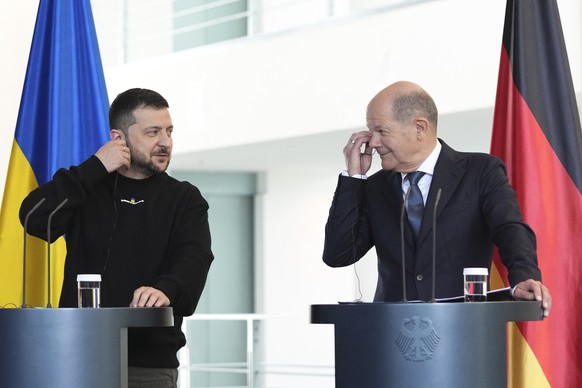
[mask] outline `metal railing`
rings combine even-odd
[[[93,10],[103,61],[107,65],[115,65],[233,39],[244,38],[295,29],[324,22],[336,18],[350,16],[367,12],[380,12],[429,0],[208,0],[202,4],[198,1],[192,1],[189,7],[187,0],[125,0],[121,1],[105,0],[92,0]]]
[[[196,314],[190,317],[184,318],[182,329],[184,333],[187,333],[187,325],[189,321],[240,321],[246,323],[246,359],[239,362],[203,363],[191,363],[190,358],[190,350],[188,345],[179,351],[179,357],[180,361],[179,376],[179,388],[191,388],[191,382],[190,376],[191,372],[230,373],[246,375],[246,387],[255,387],[254,379],[256,372],[255,359],[256,355],[255,346],[256,338],[255,333],[258,329],[259,324],[267,318],[265,315],[259,314]]]

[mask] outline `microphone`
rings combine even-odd
[[[27,228],[28,220],[32,213],[37,210],[40,206],[47,198],[43,198],[38,201],[34,207],[27,213],[25,218],[23,228],[24,228],[23,245],[24,243],[23,250],[23,289],[22,304],[21,308],[26,308],[26,274],[27,252]]]
[[[59,210],[68,202],[68,198],[66,198],[51,212],[48,218],[47,227],[47,291],[48,299],[47,308],[52,308],[51,303],[51,253],[50,249],[51,243],[51,230],[50,228],[53,215]]]
[[[433,211],[433,223],[432,227],[433,235],[432,260],[432,298],[431,302],[434,303],[436,302],[435,294],[436,270],[436,215],[438,206],[440,199],[442,189],[439,188],[436,196],[435,203]]]
[[[405,257],[404,234],[404,216],[407,205],[411,191],[413,185],[410,185],[405,195],[401,210],[400,220],[401,244],[401,257],[402,275],[403,297],[402,302],[405,303],[407,302],[406,280],[405,261]]]

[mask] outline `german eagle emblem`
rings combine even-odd
[[[430,319],[426,318],[420,318],[416,316],[409,319],[404,319],[398,336],[395,341],[396,345],[403,355],[406,360],[415,362],[426,361],[432,358],[439,342],[440,338],[436,332]]]

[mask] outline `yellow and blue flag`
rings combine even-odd
[[[60,168],[79,164],[91,155],[108,140],[108,100],[98,44],[89,0],[40,0],[10,159],[0,215],[0,307],[18,307],[22,305],[23,287],[23,230],[18,215],[20,204],[30,191],[52,179],[53,174]],[[26,283],[26,305],[34,307],[46,306],[48,302],[47,255],[47,243],[29,235],[27,248]],[[51,305],[56,306],[60,295],[66,247],[61,237],[51,247]]]

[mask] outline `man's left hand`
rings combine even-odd
[[[130,307],[166,307],[170,305],[170,301],[168,297],[161,291],[152,287],[143,286],[134,291],[133,299],[130,304]]]
[[[518,283],[515,288],[513,295],[514,299],[523,300],[534,300],[541,301],[542,303],[543,312],[545,317],[549,316],[552,305],[552,299],[548,288],[539,281],[536,281],[532,279],[528,279],[528,280]]]

